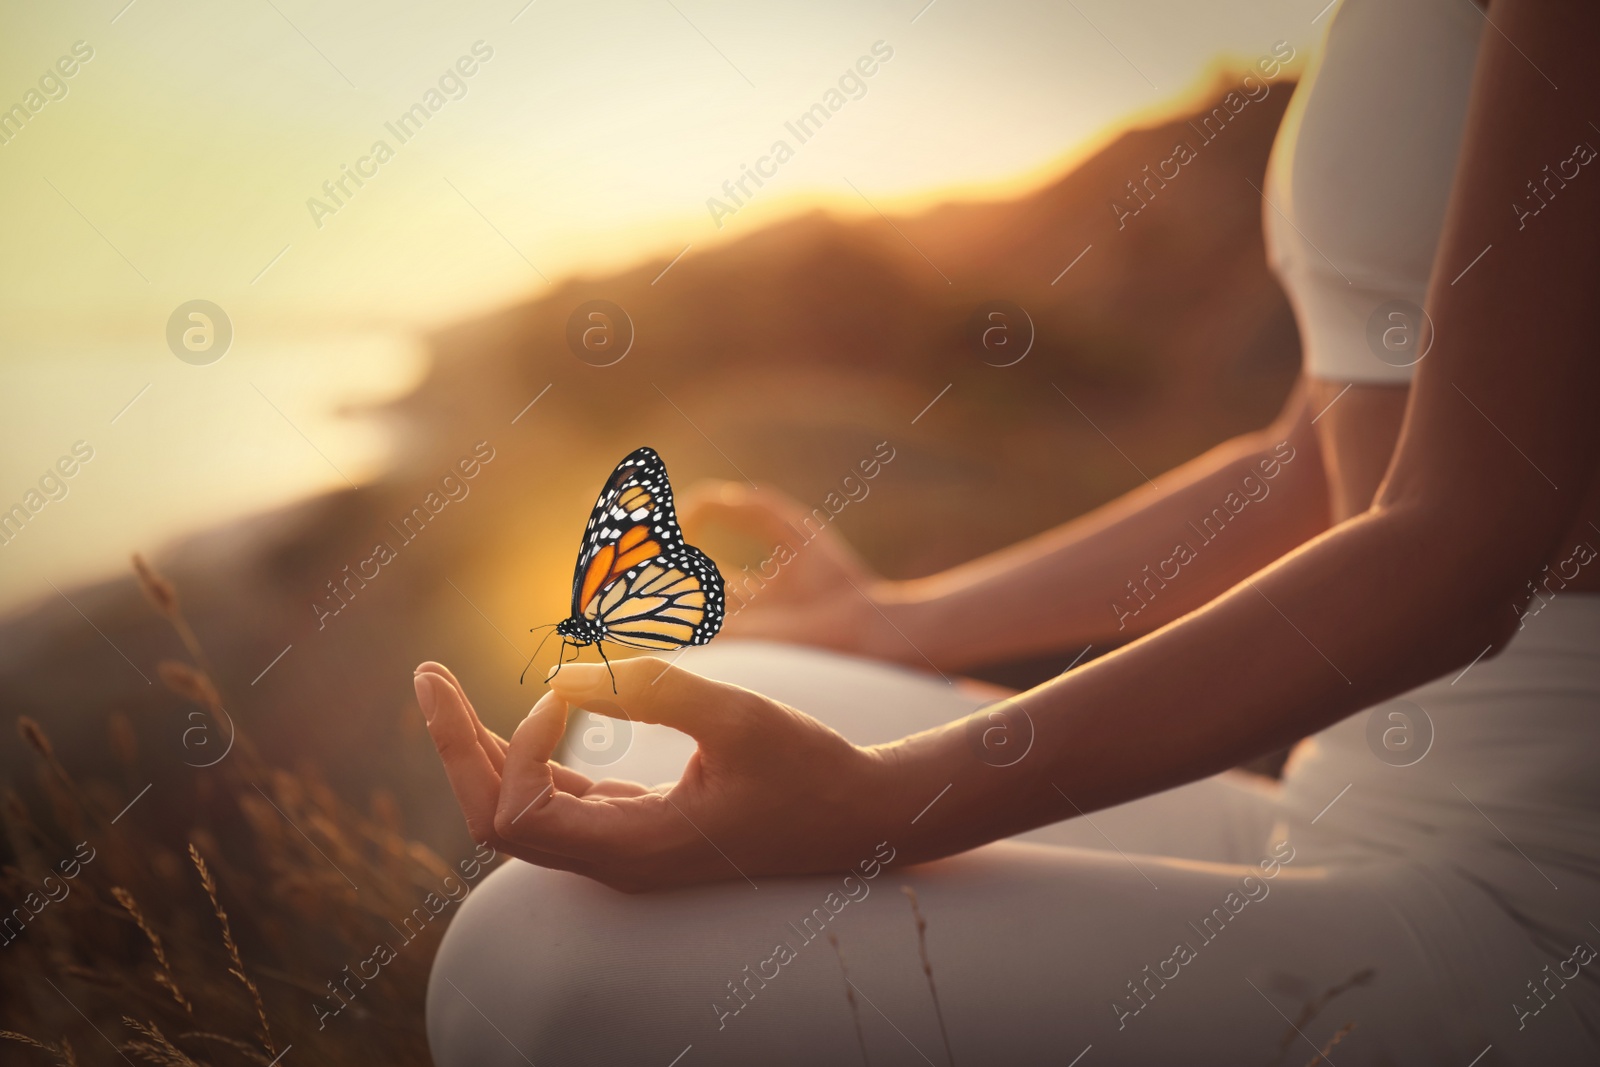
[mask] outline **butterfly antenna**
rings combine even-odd
[[[614,672],[604,651],[603,644],[597,641],[596,646],[604,662],[611,677],[614,696],[618,693]]]
[[[523,683],[527,671],[531,666],[545,643],[551,635],[547,633],[541,640],[534,653],[530,658],[522,673],[519,677],[519,685]],[[534,630],[546,627],[531,628],[529,632],[534,632]],[[545,624],[552,627],[559,624]]]

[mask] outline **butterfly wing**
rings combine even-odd
[[[652,448],[635,449],[617,465],[600,493],[587,524],[574,575],[571,610],[573,617],[585,614],[599,592],[635,564],[683,545],[665,466]]]
[[[597,596],[593,615],[604,628],[606,639],[637,648],[659,650],[706,644],[718,632],[724,617],[723,580],[714,563],[699,550],[685,543],[675,550],[649,560],[628,570]]]
[[[620,462],[602,490],[589,519],[574,575],[571,614],[595,619],[607,629],[607,638],[633,647],[663,649],[706,643],[719,630],[724,614],[723,584],[715,564],[695,547],[685,544],[677,521],[669,479],[663,462],[653,449],[639,448]]]

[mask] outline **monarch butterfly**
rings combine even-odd
[[[557,669],[564,665],[566,649],[595,645],[610,669],[603,642],[608,641],[631,647],[660,650],[707,644],[722,626],[725,610],[723,579],[713,560],[684,541],[676,516],[671,488],[664,463],[654,450],[643,446],[623,458],[606,481],[588,521],[574,572],[570,616],[553,627],[563,641]]]

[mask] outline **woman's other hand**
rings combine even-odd
[[[903,611],[893,583],[877,575],[832,525],[820,525],[804,505],[779,491],[750,488],[739,483],[725,482],[700,486],[685,495],[680,508],[685,525],[719,524],[760,544],[765,557],[760,565],[726,576],[728,615],[722,631],[728,636],[803,644],[921,667],[927,664],[901,633],[909,620],[893,621]]]
[[[720,880],[850,869],[880,842],[873,830],[887,819],[904,826],[921,794],[892,786],[901,764],[888,750],[859,748],[807,715],[740,687],[712,681],[648,656],[614,663],[617,693],[603,665],[567,665],[506,743],[481,725],[459,682],[440,664],[424,663],[415,675],[416,693],[473,839],[532,863],[581,873],[620,890],[637,891]],[[604,708],[603,701],[620,707],[632,720],[666,725],[693,736],[699,745],[678,782],[652,789],[635,783],[592,780],[551,760],[566,727],[569,707]]]

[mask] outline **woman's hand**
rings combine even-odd
[[[473,838],[534,864],[581,873],[620,890],[636,891],[727,879],[847,870],[879,844],[873,828],[917,798],[916,792],[898,798],[892,780],[900,762],[885,749],[861,749],[807,715],[742,688],[703,678],[648,656],[615,662],[616,694],[605,667],[585,663],[566,666],[507,742],[483,727],[459,683],[442,665],[424,662],[415,675],[416,694]],[[612,780],[595,782],[550,760],[565,730],[569,707],[603,700],[620,706],[632,720],[668,725],[694,737],[699,745],[679,781],[656,789]]]
[[[893,619],[903,612],[892,582],[877,575],[831,524],[813,532],[816,522],[804,505],[781,492],[748,488],[740,483],[724,482],[700,486],[685,495],[680,508],[685,524],[699,525],[719,523],[758,542],[769,555],[761,565],[749,569],[750,579],[730,579],[729,612],[722,631],[729,636],[804,644],[921,667],[927,663],[899,630],[910,623]]]

